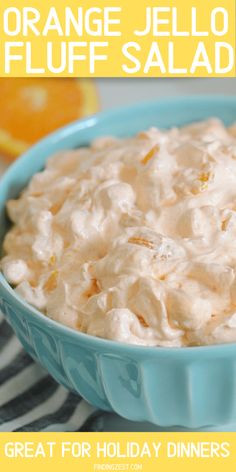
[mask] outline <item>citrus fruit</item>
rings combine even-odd
[[[95,112],[98,110],[98,100],[96,92],[96,88],[93,81],[88,79],[60,78],[0,78],[0,154],[9,160],[13,160],[19,155],[44,136],[64,125],[70,122]]]

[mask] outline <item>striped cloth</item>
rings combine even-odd
[[[68,391],[63,387],[57,384],[47,373],[44,369],[32,360],[23,349],[8,323],[0,312],[0,432],[21,431],[95,431],[103,431],[103,414],[95,409],[78,396]]]

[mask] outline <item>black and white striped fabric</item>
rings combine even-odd
[[[0,432],[21,431],[57,431],[103,431],[103,414],[97,411],[78,396],[69,392],[63,387],[59,385],[48,375],[46,371],[33,361],[26,353],[17,339],[8,323],[0,312]]]

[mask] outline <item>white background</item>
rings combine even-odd
[[[196,78],[176,79],[170,79],[166,78],[160,79],[153,79],[147,78],[143,79],[131,78],[126,79],[98,79],[97,82],[102,108],[107,109],[127,104],[131,104],[139,101],[152,100],[159,97],[167,97],[176,95],[197,94],[236,94],[236,79],[227,78],[221,79],[200,79]]]

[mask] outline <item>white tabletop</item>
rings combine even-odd
[[[156,98],[173,96],[178,95],[203,94],[236,94],[236,78],[212,79],[190,78],[182,79],[170,79],[166,78],[162,79],[152,79],[148,78],[142,79],[137,79],[98,79],[97,81],[102,108],[107,109],[127,104],[131,104],[139,101],[152,100]]]

